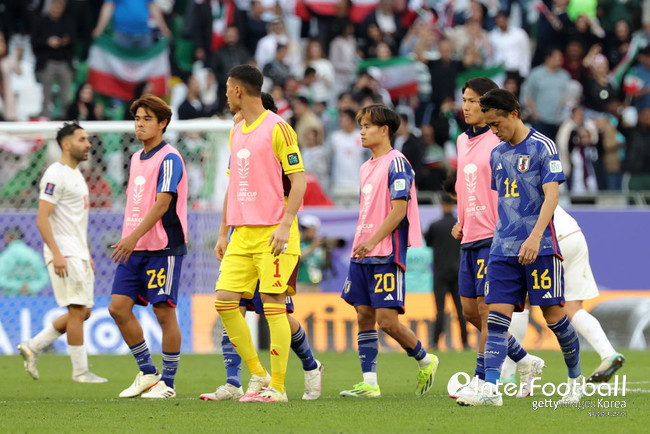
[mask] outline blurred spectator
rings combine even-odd
[[[530,114],[533,126],[537,131],[554,140],[563,116],[562,112],[571,78],[567,72],[561,68],[563,60],[562,52],[557,48],[550,47],[547,52],[543,65],[534,68],[522,86],[523,101]]]
[[[443,100],[448,97],[454,98],[457,77],[460,72],[464,70],[463,63],[457,60],[452,59],[453,46],[451,41],[447,39],[442,39],[439,44],[440,59],[429,61],[428,64],[433,88],[431,97],[436,111],[439,111]]]
[[[92,30],[92,35],[95,39],[104,32],[109,22],[112,22],[112,37],[115,43],[124,47],[136,49],[146,49],[152,46],[154,42],[154,35],[148,23],[150,15],[154,20],[157,27],[164,36],[171,37],[171,32],[165,22],[162,12],[153,0],[104,0],[96,27]]]
[[[317,235],[321,225],[320,219],[314,215],[304,214],[299,219],[299,223],[301,231],[301,238],[300,247],[301,251],[300,262],[297,278],[297,291],[301,293],[306,292],[320,292],[320,283],[323,278],[323,269],[325,257],[325,251],[322,238]]]
[[[577,81],[582,84],[586,82],[589,74],[589,66],[584,64],[585,54],[584,48],[581,42],[577,40],[570,40],[567,44],[565,49],[563,65],[562,66],[570,75],[572,79]],[[593,47],[591,57],[593,57],[598,49]]]
[[[36,60],[36,74],[43,86],[43,95],[42,116],[51,117],[54,101],[52,91],[52,87],[55,81],[59,84],[59,100],[61,104],[61,114],[65,113],[69,99],[70,88],[73,78],[72,60],[74,52],[73,37],[70,30],[73,26],[68,18],[64,16],[65,0],[51,0],[47,15],[40,17],[34,27],[31,40]]]
[[[384,36],[381,31],[379,27],[376,23],[370,23],[367,27],[363,36],[359,40],[359,47],[362,54],[363,58],[370,58],[377,57],[377,47],[379,43],[384,42]]]
[[[572,171],[571,149],[574,147],[571,143],[574,132],[579,128],[584,128],[589,132],[594,145],[596,143],[598,135],[598,129],[596,123],[593,119],[585,119],[584,106],[575,106],[571,112],[571,116],[563,121],[558,130],[555,140],[565,176],[569,181]]]
[[[356,69],[360,59],[359,58],[356,38],[354,36],[354,26],[350,21],[346,21],[342,28],[340,33],[332,41],[329,48],[329,58],[333,66],[334,70],[335,81],[334,92],[337,96],[351,85],[355,77]]]
[[[447,164],[445,152],[442,146],[436,142],[436,135],[433,126],[426,124],[421,126],[421,140],[424,147],[422,178],[420,182],[420,190],[427,191],[440,191],[442,188],[442,183],[446,176],[447,170]]]
[[[287,99],[285,95],[284,88],[279,85],[274,85],[269,92],[273,98],[278,109],[277,114],[281,116],[285,121],[289,122],[293,114],[290,103]]]
[[[609,67],[607,59],[603,54],[596,54],[591,61],[590,66],[590,75],[584,84],[583,97],[584,95],[584,104],[587,109],[596,112],[596,116],[601,116],[606,110],[606,105],[609,100],[616,99],[618,95],[617,91],[608,80]]]
[[[650,44],[638,52],[638,64],[631,68],[624,82],[624,87],[626,82],[634,87],[628,91],[633,99],[634,105],[638,111],[646,107],[650,107]]]
[[[0,96],[3,106],[3,112],[0,116],[0,120],[12,121],[16,121],[16,97],[15,92],[11,85],[11,74],[14,73],[18,75],[22,74],[20,64],[23,50],[21,45],[13,53],[9,53],[9,46],[1,27],[0,28]]]
[[[263,37],[267,35],[267,22],[262,17],[264,11],[264,7],[260,1],[254,0],[250,2],[250,8],[246,13],[246,17],[243,26],[239,27],[242,32],[244,45],[250,53],[254,53],[259,42]],[[262,68],[264,66],[258,64],[258,67]]]
[[[395,135],[393,147],[401,152],[409,162],[415,173],[415,178],[416,186],[420,189],[420,178],[423,178],[423,145],[420,141],[411,131],[411,127],[408,116],[404,113],[400,114],[401,123]]]
[[[586,51],[588,51],[596,44],[601,44],[602,40],[605,35],[604,31],[597,23],[597,22],[585,15],[579,15],[575,21],[573,27],[568,30],[568,37],[572,39],[579,40],[582,44]],[[575,2],[570,2],[569,5],[573,4]]]
[[[514,72],[506,73],[506,77],[503,84],[503,88],[508,91],[515,95],[518,100],[520,93],[520,88],[522,81],[522,77],[518,73]]]
[[[377,29],[383,36],[383,40],[389,44],[392,52],[396,52],[406,31],[401,23],[400,18],[395,11],[395,2],[391,0],[379,0],[374,11],[367,15],[361,25],[362,30],[366,30],[373,25],[377,25]]]
[[[101,104],[94,102],[94,91],[92,85],[85,83],[78,88],[74,99],[67,109],[66,120],[89,121],[103,120],[103,108]]]
[[[389,92],[381,86],[380,81],[382,75],[381,70],[377,67],[371,66],[361,72],[358,78],[354,83],[351,91],[354,99],[363,107],[369,104],[378,103],[383,103],[392,107],[392,101]],[[362,102],[362,100],[367,97],[371,97],[371,101]]]
[[[614,31],[605,38],[605,46],[603,52],[607,57],[610,65],[612,67],[618,64],[623,58],[628,51],[631,40],[631,31],[629,23],[624,20],[620,20],[615,23]]]
[[[319,138],[323,137],[320,130],[316,128],[308,128],[304,135],[305,139],[303,142],[299,142],[305,171],[316,176],[321,186],[328,186],[329,164],[329,159],[326,151]]]
[[[188,3],[185,17],[186,21],[185,26],[189,31],[192,40],[194,44],[194,59],[202,61],[204,66],[208,67],[211,63],[211,54],[222,47],[227,43],[227,38],[226,34],[234,23],[235,15],[235,5],[233,0],[193,0]]]
[[[329,191],[335,201],[350,204],[358,200],[360,187],[359,170],[361,166],[369,157],[367,151],[362,145],[360,131],[355,120],[356,112],[348,108],[340,110],[338,114],[340,129],[331,133],[328,139],[328,148],[331,160],[330,185]]]
[[[288,51],[288,46],[279,43],[276,49],[275,58],[264,66],[263,71],[264,76],[270,78],[274,86],[275,85],[283,86],[287,78],[292,75],[289,65],[286,63],[286,59]]]
[[[437,347],[439,339],[444,327],[445,311],[445,300],[448,292],[452,297],[455,306],[460,329],[462,343],[464,348],[468,348],[466,321],[463,315],[458,288],[458,275],[460,263],[460,243],[450,235],[451,231],[457,220],[453,213],[455,201],[447,193],[443,193],[442,200],[443,217],[433,222],[424,236],[427,245],[433,249],[433,290],[435,298],[436,316],[433,334],[433,340],[434,348]],[[446,331],[450,334],[451,330]]]
[[[618,130],[618,126],[621,125],[622,109],[621,101],[616,99],[610,99],[606,105],[606,115],[596,121],[599,133],[601,137],[602,147],[599,151],[600,154],[605,178],[603,182],[599,181],[602,190],[605,188],[609,190],[620,191],[622,184],[622,161],[624,158],[624,152],[626,140],[624,135]]]
[[[563,50],[566,44],[568,32],[573,25],[566,11],[569,0],[545,0],[536,4],[536,8],[540,12],[536,42],[536,48],[533,56],[532,65],[534,67],[543,63],[548,47],[558,47]]]
[[[481,27],[481,21],[477,18],[471,17],[462,25],[456,26],[447,30],[446,35],[453,43],[454,50],[452,56],[453,58],[464,59],[465,66],[483,66],[492,55],[492,49],[489,38],[489,34]]]
[[[86,173],[85,179],[89,190],[89,198],[90,208],[95,208],[110,209],[112,206],[112,197],[113,191],[111,185],[105,178],[106,172],[106,166],[99,160],[90,165],[90,169]]]
[[[0,288],[5,296],[34,295],[46,287],[49,283],[49,279],[46,266],[40,254],[23,242],[23,232],[17,227],[13,227],[6,230],[4,234],[6,245],[5,250],[0,253]]]
[[[590,131],[582,126],[578,126],[571,134],[569,142],[569,149],[572,169],[571,174],[571,183],[570,188],[572,193],[577,195],[588,194],[594,194],[598,192],[598,182],[596,174],[595,166],[598,159],[598,152],[597,148],[594,144],[594,140]]]
[[[217,111],[221,113],[226,107],[226,83],[229,71],[237,65],[249,63],[252,59],[250,52],[245,47],[240,44],[240,35],[237,27],[231,26],[225,30],[223,46],[213,53],[213,57],[211,65],[216,77],[218,89],[217,92]]]
[[[215,112],[215,107],[206,107],[201,100],[201,85],[196,76],[192,75],[187,80],[187,95],[184,101],[180,105],[178,109],[178,116],[179,120],[183,120],[201,118],[206,118],[212,116]]]
[[[495,26],[489,35],[489,39],[492,46],[492,56],[489,63],[493,65],[502,65],[507,72],[516,72],[522,77],[526,77],[530,71],[531,57],[531,53],[530,40],[526,32],[522,28],[509,25],[509,16],[507,12],[502,10],[498,12],[495,18]]]
[[[283,20],[279,18],[274,18],[268,25],[268,34],[259,40],[255,52],[255,58],[258,68],[262,69],[275,58],[276,50],[278,45],[286,45],[288,51],[286,61],[294,74],[300,69],[301,61],[299,44],[287,34],[285,25]]]
[[[627,186],[630,191],[650,191],[650,107],[643,107],[639,112],[638,123],[636,127],[628,131],[627,138],[624,170],[629,176],[629,181]]]
[[[309,107],[309,102],[305,96],[300,95],[294,97],[292,100],[292,106],[294,118],[293,127],[296,132],[299,145],[301,146],[308,140],[307,135],[310,130],[317,130],[317,142],[322,143],[324,139],[324,130],[320,120]]]
[[[312,84],[312,88],[315,101],[326,101],[333,104],[337,95],[332,92],[335,82],[335,72],[334,67],[331,61],[323,56],[323,48],[318,40],[313,39],[308,41],[305,49],[304,66],[313,68],[315,71],[315,80]]]

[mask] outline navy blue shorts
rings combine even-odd
[[[259,283],[256,289],[253,299],[241,298],[240,301],[240,306],[246,307],[247,311],[253,311],[258,314],[264,314],[263,304],[261,299],[261,295],[257,289],[259,289]],[[287,313],[294,313],[294,305],[291,296],[286,296],[286,309]]]
[[[482,247],[482,248],[462,250],[458,277],[459,295],[470,298],[476,298],[485,295],[484,291],[487,273],[490,247]]]
[[[527,294],[531,305],[545,306],[554,305],[564,305],[564,284],[562,262],[558,256],[554,255],[538,256],[534,263],[526,266],[519,264],[518,257],[508,257],[491,255],[489,259],[489,273],[485,290],[485,304],[500,303],[513,304],[518,312],[523,310]]]
[[[341,296],[345,301],[353,306],[365,305],[374,308],[389,308],[396,309],[401,315],[405,312],[404,307],[405,287],[403,269],[395,263],[387,264],[362,264],[351,262],[348,275]]]
[[[166,302],[174,308],[177,304],[178,292],[183,256],[131,256],[126,264],[119,264],[115,274],[111,293],[128,296],[137,304],[146,306],[150,303],[155,304],[161,302]]]

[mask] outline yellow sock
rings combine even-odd
[[[280,392],[284,394],[284,383],[288,362],[288,356],[290,351],[291,337],[290,325],[287,317],[285,304],[271,303],[264,303],[264,313],[269,325],[270,335],[271,371],[272,379],[270,385]]]
[[[215,300],[215,307],[221,318],[231,342],[240,356],[245,362],[252,373],[261,376],[265,376],[266,372],[260,362],[252,341],[250,330],[246,322],[239,309],[239,302],[235,301],[225,301]]]

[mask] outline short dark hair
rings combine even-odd
[[[259,69],[251,65],[245,64],[233,67],[228,74],[229,78],[238,81],[249,96],[256,97],[260,96],[263,82],[263,74]]]
[[[484,113],[495,108],[499,116],[506,117],[511,113],[516,110],[519,116],[520,108],[518,100],[511,92],[503,89],[492,89],[480,98],[481,109]]]
[[[493,89],[497,89],[499,86],[495,82],[490,79],[486,77],[477,77],[468,80],[463,87],[461,93],[464,93],[466,89],[470,89],[477,93],[480,97],[489,91]]]
[[[75,121],[71,121],[73,122],[68,122],[64,123],[62,127],[57,131],[56,140],[59,146],[62,148],[62,141],[67,137],[73,135],[75,131],[79,129],[84,129]]]
[[[152,94],[145,94],[133,102],[130,107],[130,113],[135,117],[138,109],[142,107],[149,110],[156,116],[158,123],[160,123],[166,119],[167,123],[162,132],[164,133],[171,119],[172,113],[171,109],[165,101],[158,97]]]
[[[278,110],[278,107],[277,107],[273,98],[269,93],[265,92],[261,92],[261,97],[262,103],[265,109],[277,114]]]
[[[442,184],[443,191],[449,195],[456,195],[455,185],[457,178],[457,171],[454,169],[449,170],[445,179]]]
[[[389,137],[392,139],[399,127],[401,122],[399,115],[391,108],[383,104],[373,104],[360,109],[357,113],[355,119],[358,124],[361,124],[362,119],[366,116],[368,116],[371,123],[378,126],[388,126],[389,130]]]
[[[356,121],[356,113],[351,109],[345,109],[339,112],[340,117],[342,115],[347,116],[354,121]]]

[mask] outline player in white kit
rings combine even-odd
[[[57,133],[56,139],[62,151],[61,159],[47,168],[40,182],[40,198],[36,222],[44,242],[44,255],[57,304],[67,308],[68,312],[58,317],[30,340],[20,343],[17,347],[24,359],[25,370],[35,379],[40,378],[36,363],[40,352],[55,341],[62,333],[67,333],[67,341],[73,369],[72,380],[81,383],[103,383],[107,380],[89,371],[86,350],[83,344],[83,322],[89,318],[94,301],[94,264],[87,244],[87,233],[89,210],[89,190],[84,178],[78,167],[79,163],[88,159],[90,144],[87,133],[77,123],[65,123]]]
[[[584,337],[601,358],[602,362],[586,381],[594,383],[607,382],[616,371],[622,367],[625,362],[625,357],[616,351],[609,341],[599,321],[582,307],[583,301],[598,297],[599,293],[590,265],[588,246],[584,235],[576,220],[565,211],[562,207],[558,206],[555,211],[553,220],[557,233],[557,237],[564,260],[563,265],[564,270],[566,313],[577,332]],[[520,342],[525,335],[529,319],[529,312],[526,308],[524,312],[513,315],[510,331]],[[502,377],[507,378],[514,374],[514,367],[510,364],[504,363]]]

